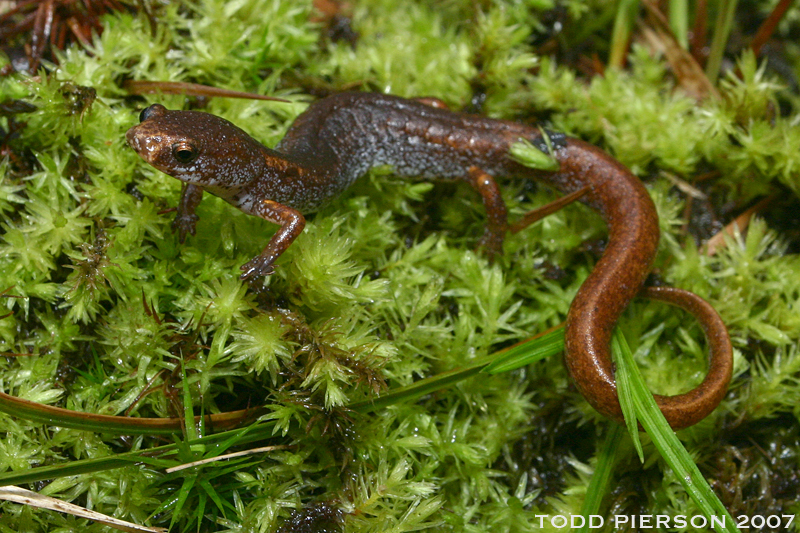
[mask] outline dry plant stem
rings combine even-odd
[[[773,194],[761,200],[738,216],[721,230],[709,239],[706,243],[705,251],[706,255],[711,256],[715,255],[717,251],[725,245],[725,240],[736,235],[738,233],[744,232],[748,226],[752,216],[764,210],[778,197],[778,193]]]
[[[124,87],[129,93],[138,95],[150,93],[171,94],[180,94],[196,96],[221,97],[274,101],[289,103],[290,101],[285,99],[253,93],[232,90],[194,83],[182,82],[155,81],[143,80],[129,80],[125,82]]]
[[[751,44],[751,48],[757,56],[760,55],[761,49],[771,37],[777,27],[778,24],[795,0],[780,0],[767,18],[761,25],[755,35]]]
[[[666,18],[653,0],[641,0],[648,13],[648,19],[652,25],[658,41],[663,49],[667,59],[682,89],[696,99],[701,100],[709,96],[718,98],[719,94],[695,59],[675,38],[670,28]]]
[[[141,418],[84,413],[29,401],[0,392],[0,411],[13,415],[20,415],[27,419],[43,421],[50,425],[83,429],[91,428],[96,431],[123,435],[142,434],[172,434],[181,432],[185,422],[183,418]],[[262,409],[248,409],[204,416],[205,424],[216,429],[227,429],[236,427],[262,414]],[[199,422],[202,417],[196,416],[195,423]]]

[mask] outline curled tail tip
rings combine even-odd
[[[705,332],[709,350],[708,372],[702,382],[688,392],[672,396],[655,396],[656,403],[670,426],[676,431],[696,424],[712,413],[724,399],[733,374],[733,350],[727,328],[719,315],[711,305],[699,296],[686,290],[670,287],[650,287],[642,290],[643,295],[681,308],[693,315]],[[618,398],[616,384],[611,363],[610,344],[596,339],[588,340],[574,334],[568,334],[567,351],[565,357],[570,374],[580,392],[599,413],[620,423],[625,423]]]

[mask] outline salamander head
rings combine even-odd
[[[127,142],[144,160],[157,169],[182,181],[200,186],[217,195],[226,196],[225,191],[234,191],[239,189],[257,174],[258,161],[264,159],[259,155],[264,148],[240,129],[224,119],[207,113],[192,111],[171,111],[159,104],[154,104],[140,112],[140,123],[129,130],[126,135]]]

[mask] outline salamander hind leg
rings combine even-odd
[[[478,242],[478,246],[484,248],[490,259],[502,254],[502,249],[505,235],[508,230],[507,217],[507,210],[496,181],[487,173],[477,167],[472,166],[468,171],[467,182],[480,194],[487,217],[487,222],[484,234]]]

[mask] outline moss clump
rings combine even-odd
[[[706,173],[720,179],[695,184],[709,197],[740,209],[758,195],[783,187],[798,192],[797,101],[750,53],[738,56],[739,75],[723,77],[719,98],[697,103],[679,92],[662,56],[634,45],[628,69],[586,79],[567,61],[546,56],[531,43],[562,39],[564,50],[579,49],[588,32],[599,45],[607,41],[599,27],[612,19],[605,6],[575,1],[554,12],[549,2],[448,2],[439,13],[423,2],[359,3],[349,22],[360,35],[356,45],[325,41],[309,7],[276,0],[203,1],[159,5],[154,29],[142,13],[108,17],[91,55],[73,47],[64,52],[60,66],[35,77],[16,75],[0,79],[0,101],[23,100],[36,108],[0,118],[0,128],[26,123],[5,141],[10,157],[0,163],[0,304],[0,351],[26,355],[0,360],[3,391],[35,401],[98,413],[149,416],[212,413],[265,405],[274,433],[269,444],[289,446],[233,463],[215,463],[166,476],[164,462],[53,481],[45,491],[136,522],[213,531],[298,531],[323,508],[341,510],[318,522],[320,529],[353,531],[537,531],[537,515],[579,513],[604,422],[571,387],[558,357],[516,372],[474,377],[428,397],[359,415],[346,406],[467,363],[562,322],[571,300],[596,258],[590,245],[606,235],[597,215],[575,204],[507,240],[504,256],[493,265],[472,249],[485,220],[473,191],[450,184],[407,183],[378,168],[314,217],[259,291],[240,284],[238,267],[260,251],[275,228],[207,195],[199,210],[198,235],[181,246],[169,227],[181,186],[143,163],[123,140],[141,108],[156,100],[174,109],[201,105],[273,146],[315,91],[356,87],[410,96],[437,96],[453,106],[528,121],[534,109],[552,126],[602,145],[645,179],[659,208],[663,238],[656,270],[666,281],[701,294],[721,311],[738,349],[736,384],[720,410],[682,435],[710,478],[725,479],[731,495],[737,492],[730,466],[703,461],[755,424],[777,429],[756,434],[775,456],[796,453],[798,300],[800,267],[788,236],[758,220],[713,257],[706,256],[685,229],[684,193],[672,185]],[[657,304],[638,301],[622,323],[650,384],[666,393],[684,390],[705,371],[702,334],[689,318]],[[50,427],[1,415],[0,471],[12,472],[163,444],[152,436],[127,440]],[[692,503],[661,470],[656,452],[645,444],[645,466],[627,458],[618,464],[607,506],[629,512],[692,514]],[[121,86],[124,79],[182,80],[287,96],[293,104],[220,99],[202,102],[181,96],[129,97]],[[0,529],[24,532],[104,528],[67,517],[4,503]],[[526,182],[504,186],[505,199],[514,217],[553,198],[553,194]],[[172,462],[195,460],[214,450],[183,447]],[[732,513],[750,506],[734,498],[725,501]],[[565,34],[553,35],[552,16],[566,24]],[[786,57],[796,72],[797,50],[790,48]],[[783,461],[779,475],[797,474]],[[768,508],[795,512],[780,502]]]

